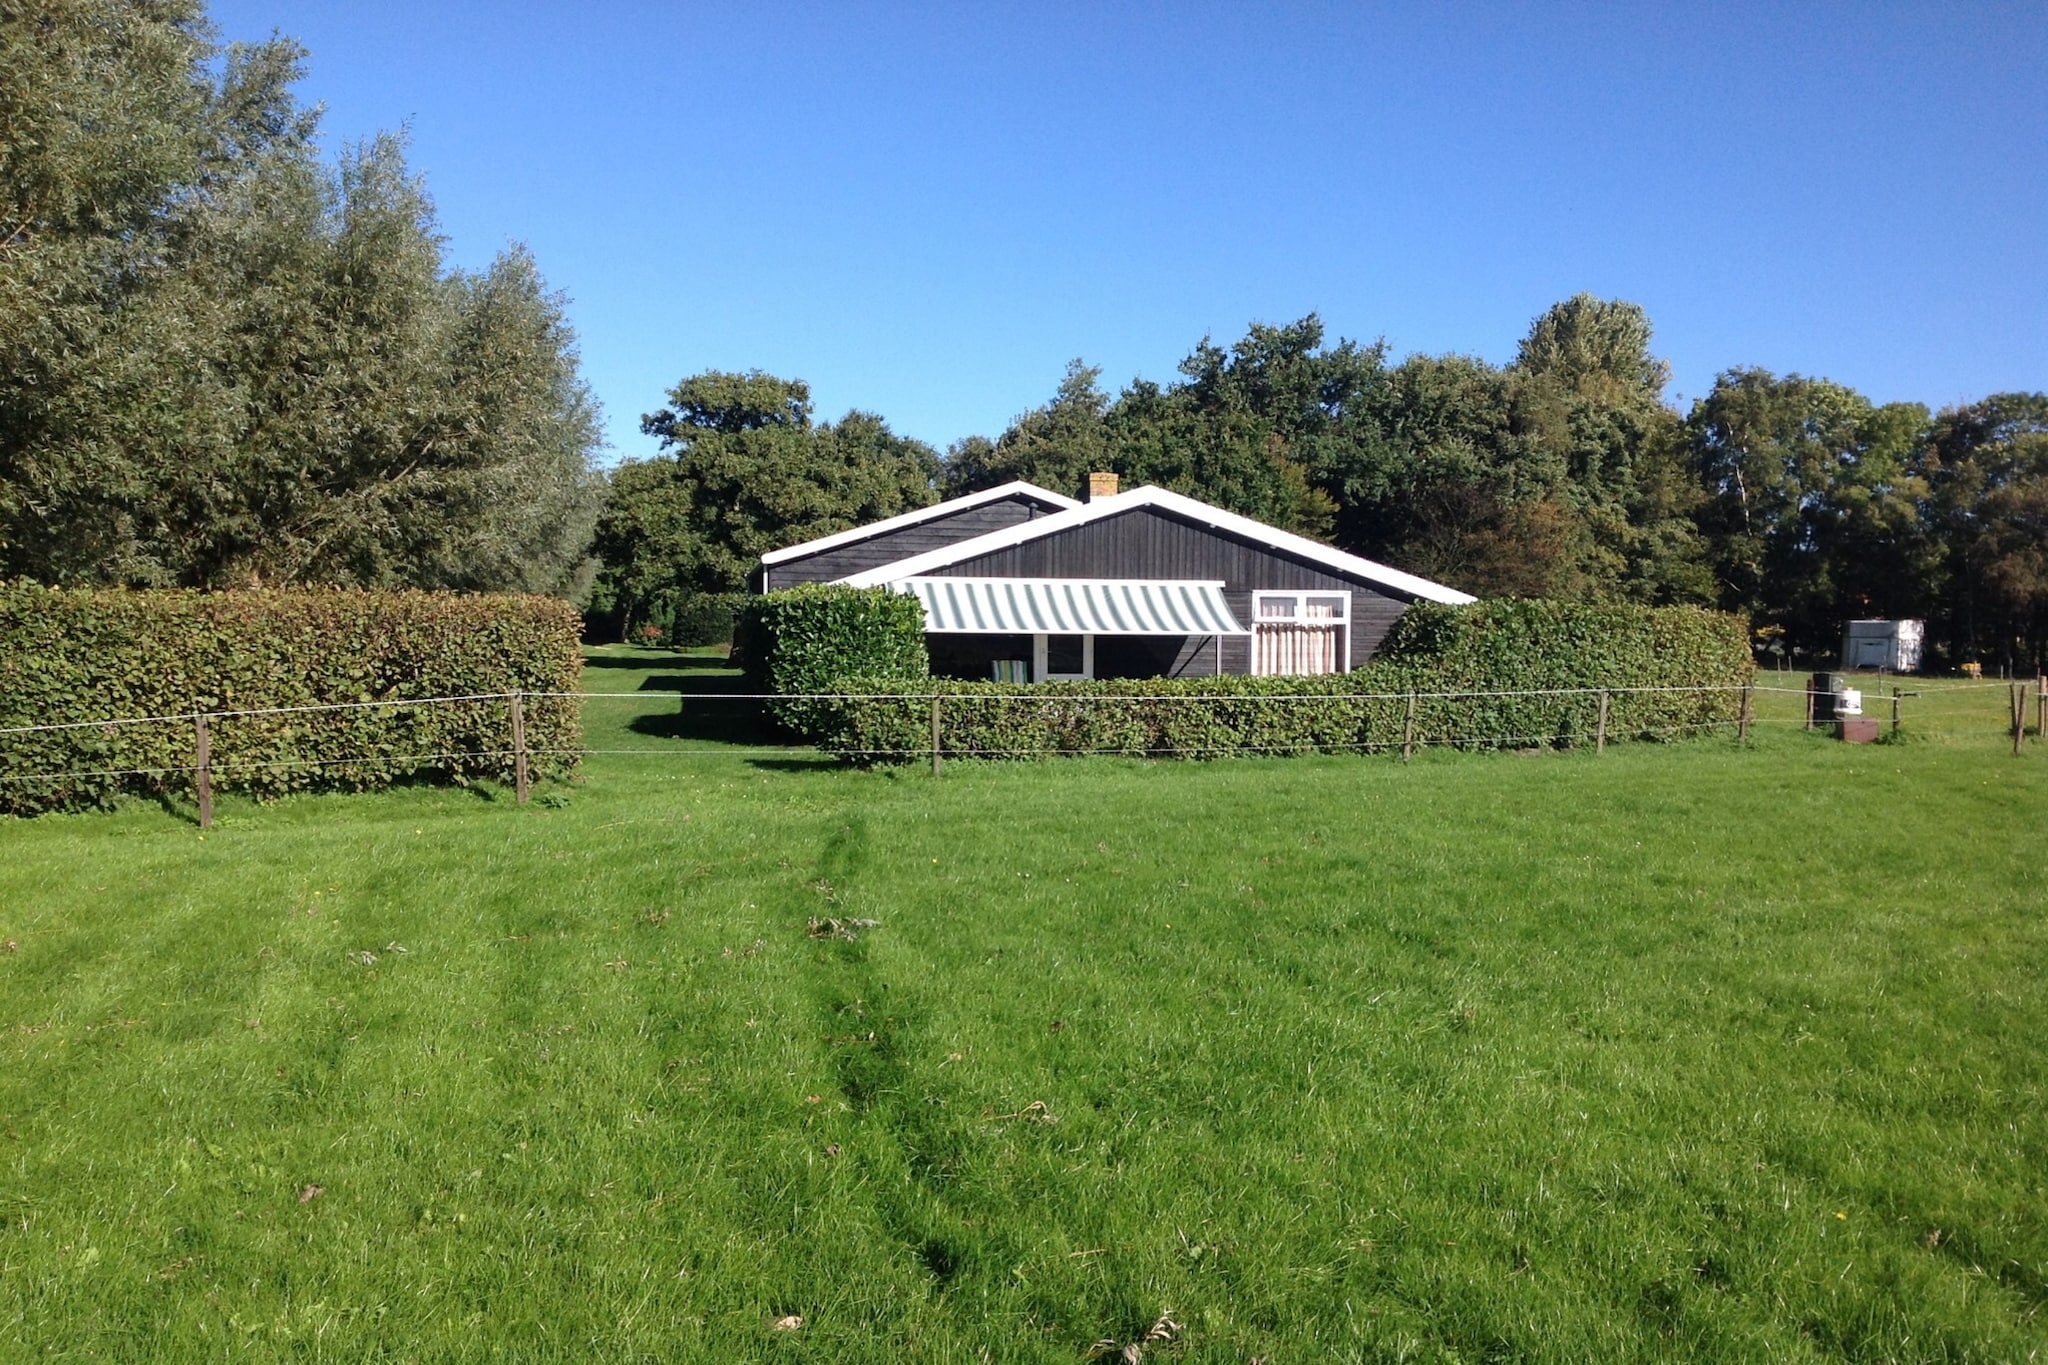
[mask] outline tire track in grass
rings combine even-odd
[[[870,936],[891,931],[885,918],[876,927],[814,936],[820,970],[813,996],[835,1086],[850,1109],[854,1123],[853,1149],[876,1178],[871,1184],[878,1223],[919,1266],[936,1295],[943,1297],[979,1259],[980,1251],[953,1230],[964,1222],[949,1189],[964,1157],[964,1135],[947,1118],[950,1096],[928,1093],[917,1073],[921,1045],[928,1044],[928,1012],[913,989],[883,979]],[[846,911],[848,890],[870,861],[871,846],[866,819],[856,814],[846,818],[822,848],[811,889],[819,900],[812,921],[860,918]]]

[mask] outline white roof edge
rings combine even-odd
[[[1065,578],[991,576],[943,576],[932,578],[917,576],[891,580],[881,585],[899,591],[916,582],[937,582],[950,584],[997,583],[1051,583],[1102,586],[1178,586],[1223,588],[1227,584],[1222,580],[1206,580],[1146,578]]]
[[[1068,510],[1082,506],[1079,501],[1021,480],[1017,480],[1000,486],[941,501],[909,512],[765,553],[760,556],[760,564],[772,565],[853,543],[943,515],[1018,495],[1029,496]]]
[[[1356,577],[1371,581],[1423,600],[1456,605],[1478,600],[1472,595],[1336,549],[1160,487],[1147,486],[1080,504],[1067,510],[838,579],[849,586],[879,586],[1085,524],[1105,516],[1144,507],[1155,507]]]

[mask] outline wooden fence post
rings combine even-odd
[[[941,696],[935,693],[931,699],[930,726],[931,774],[934,779],[941,775]]]
[[[530,779],[523,699],[523,693],[515,691],[510,697],[512,738],[515,766],[515,784],[516,802],[522,805],[528,802],[530,787]]]
[[[1598,699],[1598,715],[1596,735],[1596,754],[1603,754],[1606,745],[1609,717],[1610,695],[1608,689],[1600,689]]]
[[[1891,733],[1895,735],[1899,734],[1901,729],[1901,689],[1895,685],[1891,691]]]
[[[1816,719],[1817,695],[1812,684],[1809,680],[1805,693],[1806,712],[1805,717],[1805,728],[1809,733],[1816,728]]]
[[[1738,735],[1740,742],[1748,743],[1753,717],[1753,683],[1745,683],[1742,690],[1738,720]]]
[[[2035,732],[2037,739],[2048,739],[2048,675],[2037,676],[2036,713],[2036,721]]]
[[[200,826],[202,830],[211,828],[213,820],[209,718],[203,714],[195,717],[195,784]]]
[[[1406,706],[1406,714],[1402,747],[1402,759],[1405,763],[1411,758],[1414,750],[1417,708],[1417,695],[1412,692],[1407,695]]]

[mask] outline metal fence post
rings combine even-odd
[[[2025,732],[2025,691],[2024,684],[2012,684],[2010,690],[2010,702],[2013,754],[2019,757],[2023,752],[2023,743]]]
[[[515,764],[515,784],[516,802],[522,805],[528,802],[530,787],[530,779],[523,699],[523,693],[514,691],[510,698],[512,739]]]
[[[203,714],[195,717],[195,761],[194,774],[200,829],[210,829],[213,817],[209,718]]]
[[[939,778],[941,771],[941,696],[935,693],[931,699],[930,722],[931,772],[932,778]]]

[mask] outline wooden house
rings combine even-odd
[[[941,676],[1027,680],[1343,672],[1369,659],[1394,621],[1414,601],[1466,603],[1472,596],[1153,485],[1120,493],[1113,475],[1094,475],[1083,503],[1020,481],[764,555],[754,581],[762,592],[812,581],[887,587],[917,596],[924,607],[933,671]]]

